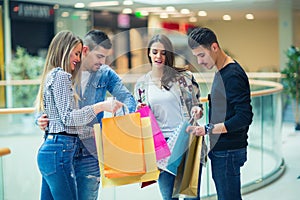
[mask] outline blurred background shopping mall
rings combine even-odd
[[[28,200],[39,199],[41,178],[36,162],[37,151],[43,139],[43,134],[34,123],[34,111],[33,104],[40,83],[39,79],[49,44],[54,35],[61,30],[70,30],[81,37],[90,29],[99,29],[105,31],[114,43],[107,62],[120,76],[128,88],[132,91],[136,80],[141,74],[149,70],[147,54],[147,44],[152,35],[159,33],[166,34],[174,44],[176,56],[176,67],[188,66],[194,74],[201,87],[201,99],[206,108],[211,79],[214,73],[198,67],[187,45],[187,34],[196,27],[208,27],[215,30],[222,48],[242,65],[250,78],[254,119],[249,131],[249,157],[242,173],[243,197],[247,200],[275,199],[298,200],[300,195],[300,180],[296,178],[300,173],[300,156],[295,154],[300,148],[300,134],[296,127],[299,122],[299,107],[296,100],[286,93],[286,89],[282,81],[287,78],[281,72],[288,67],[289,58],[286,53],[290,46],[300,47],[300,0],[107,0],[103,1],[87,0],[30,0],[26,1],[0,0],[0,156],[0,200]],[[157,184],[142,189],[136,184],[121,187],[100,189],[100,199],[111,200],[161,200]],[[210,164],[203,171],[201,191],[203,199],[215,199],[215,191],[210,172]],[[299,80],[295,91],[300,91],[300,54],[297,71],[292,79]],[[200,123],[207,123],[207,113]],[[281,187],[286,188],[282,193],[278,192]]]

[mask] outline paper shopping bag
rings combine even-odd
[[[108,118],[102,118],[102,134],[103,152],[104,174],[106,177],[110,178],[143,174],[146,172],[145,163],[144,148],[142,134],[141,118],[139,113],[132,113],[121,116],[117,116]]]
[[[166,171],[176,176],[177,172],[177,169],[180,164],[183,157],[189,146],[189,142],[190,134],[186,133],[186,128],[191,124],[187,121],[184,121],[184,122],[180,124],[172,136],[168,139],[167,143],[172,154],[168,157],[157,161],[157,165],[159,169]]]
[[[102,187],[120,186],[135,183],[140,183],[150,181],[155,181],[159,178],[159,174],[160,172],[157,167],[156,164],[156,160],[154,147],[151,127],[150,123],[150,119],[147,117],[148,118],[143,118],[141,119],[142,131],[144,143],[144,152],[145,158],[146,172],[145,174],[115,178],[109,178],[105,177],[104,173],[103,152],[102,140],[100,126],[99,124],[94,125],[96,143],[100,170]]]
[[[202,146],[202,142],[203,136],[197,137],[193,136],[192,142],[188,150],[185,155],[185,159],[183,159],[178,169],[178,172],[174,182],[173,193],[172,197],[175,198],[190,198],[197,197],[198,187],[198,180],[200,169],[200,159]]]
[[[160,160],[169,156],[170,156],[171,153],[167,143],[158,124],[154,115],[149,107],[150,106],[145,106],[136,111],[139,112],[141,115],[141,117],[150,117],[151,122],[152,130],[154,141],[155,146],[156,158],[158,160]]]

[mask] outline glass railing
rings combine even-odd
[[[249,134],[248,160],[242,170],[242,192],[245,194],[257,189],[277,179],[284,171],[284,160],[282,155],[281,142],[282,110],[282,98],[281,93],[282,89],[282,85],[277,82],[269,81],[263,81],[261,77],[257,80],[251,79],[251,97],[254,115],[253,122],[250,127]],[[33,108],[7,108],[5,109],[0,109],[0,146],[7,146],[11,149],[13,153],[5,159],[5,163],[3,167],[4,174],[2,180],[4,184],[5,199],[39,199],[41,177],[36,164],[36,155],[39,147],[43,140],[42,133],[34,123]],[[141,189],[138,184],[133,184],[125,186],[100,189],[100,199],[121,200],[128,199],[132,200],[137,199],[161,199],[157,184]],[[216,192],[211,176],[209,159],[207,165],[203,170],[201,183],[201,194],[202,198],[214,196]],[[205,77],[195,74],[197,80],[200,82],[202,100],[207,111],[207,100],[205,97],[210,87],[211,73]],[[123,80],[128,88],[132,91],[136,79],[139,75],[125,75]],[[205,116],[200,120],[200,124],[207,124],[207,115],[205,112]],[[8,178],[13,176],[14,179]]]

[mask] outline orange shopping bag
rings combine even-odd
[[[100,124],[94,125],[96,143],[99,163],[101,176],[101,181],[102,187],[118,186],[123,185],[135,183],[140,183],[150,181],[155,181],[158,179],[160,171],[158,169],[156,165],[156,158],[153,138],[152,136],[152,132],[150,118],[146,117],[141,119],[143,139],[146,170],[145,174],[136,175],[111,178],[106,177],[104,174],[103,152],[102,139],[100,127]]]
[[[143,174],[146,172],[143,142],[142,133],[141,118],[139,113],[132,113],[121,116],[117,116],[108,118],[102,118],[102,132],[103,154],[104,171],[104,175],[109,178],[113,178],[125,176],[129,176]]]

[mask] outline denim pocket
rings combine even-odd
[[[92,97],[92,95],[95,95],[95,100],[96,98],[97,102],[104,101],[106,93],[106,88],[107,86],[105,82],[100,82],[102,83],[92,83],[92,89],[94,90],[90,90],[94,93],[93,94],[91,93],[87,95],[90,97]]]
[[[97,82],[93,82],[91,85],[96,89],[101,88],[105,88],[107,84],[104,82],[99,83]]]
[[[245,151],[241,151],[233,155],[233,158],[236,165],[242,167],[247,160],[247,152]]]
[[[240,173],[240,168],[243,166],[247,159],[247,152],[244,150],[240,150],[242,151],[237,151],[239,152],[232,153],[231,158],[232,160],[231,161],[233,170],[233,174],[235,175],[239,175]]]
[[[214,157],[219,158],[224,158],[228,156],[228,155],[227,151],[212,151],[210,152]]]
[[[40,171],[43,176],[48,176],[56,173],[57,169],[58,161],[59,163],[58,155],[61,150],[63,146],[62,144],[56,144],[50,146],[52,147],[48,149],[47,146],[49,147],[50,145],[43,145],[40,150],[39,150],[37,159],[38,165]]]

